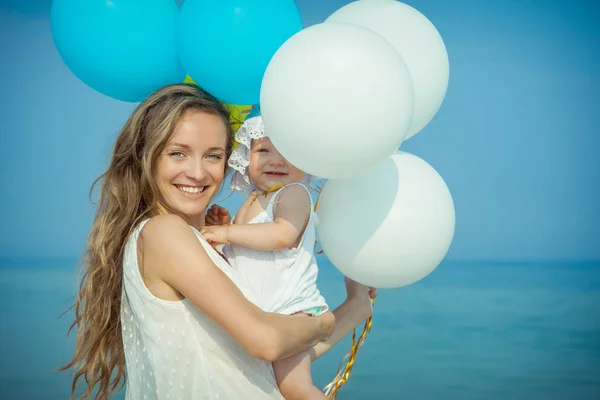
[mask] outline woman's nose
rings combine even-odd
[[[201,159],[196,160],[192,159],[189,163],[186,170],[186,175],[190,178],[196,181],[201,181],[206,175],[206,170],[203,164]]]

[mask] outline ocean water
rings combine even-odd
[[[571,398],[581,400],[600,399],[600,264],[470,263],[445,263],[424,280],[408,287],[382,291],[375,305],[373,329],[359,355],[350,380],[339,392],[338,400],[374,399],[500,399],[555,400]],[[52,370],[66,362],[72,353],[73,339],[65,336],[70,319],[58,317],[70,304],[76,288],[76,275],[72,263],[38,262],[27,263],[3,262],[0,267],[0,399],[67,399],[70,389],[69,373],[57,373]],[[340,359],[350,346],[347,339],[315,363],[313,369],[314,382],[322,388],[333,378]],[[342,277],[325,259],[321,259],[320,289],[333,307],[345,298]],[[122,400],[123,392],[114,397]]]

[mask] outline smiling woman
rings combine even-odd
[[[368,288],[347,280],[348,300],[335,311],[338,322],[334,330],[334,315],[330,312],[310,318],[264,312],[251,302],[253,295],[239,275],[200,235],[208,204],[222,184],[232,146],[232,134],[227,110],[217,99],[194,85],[179,84],[162,88],[143,101],[129,118],[117,139],[109,167],[101,178],[100,198],[83,265],[84,272],[75,306],[76,347],[73,359],[62,369],[74,369],[73,394],[81,377],[88,383],[81,398],[107,399],[127,377],[126,399],[204,398],[239,399],[282,399],[274,378],[271,362],[310,349],[313,357],[318,357],[370,315]]]
[[[198,228],[204,226],[204,212],[210,200],[217,192],[223,179],[225,170],[224,166],[228,151],[227,134],[226,127],[221,116],[206,113],[191,109],[184,114],[175,129],[175,133],[169,140],[158,162],[155,175],[155,180],[162,197],[162,203],[165,207],[169,207],[171,212],[181,217],[190,225]]]

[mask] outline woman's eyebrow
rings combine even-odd
[[[190,150],[190,146],[186,144],[178,143],[174,142],[176,143],[173,143],[169,144],[169,147],[179,147]]]

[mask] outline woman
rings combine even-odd
[[[287,316],[263,312],[250,301],[252,295],[234,271],[201,236],[199,230],[204,226],[207,205],[222,185],[232,147],[232,136],[228,112],[214,97],[193,85],[172,85],[160,89],[138,106],[124,126],[117,140],[109,167],[101,179],[100,201],[89,238],[84,273],[75,307],[76,345],[74,357],[63,369],[74,368],[73,394],[80,376],[85,378],[88,387],[80,397],[104,399],[116,390],[127,374],[127,399],[283,399],[277,389],[270,362],[310,349],[315,359],[370,315],[369,289],[347,280],[348,300],[333,312],[338,320],[334,331],[334,317],[330,312],[318,317]]]

